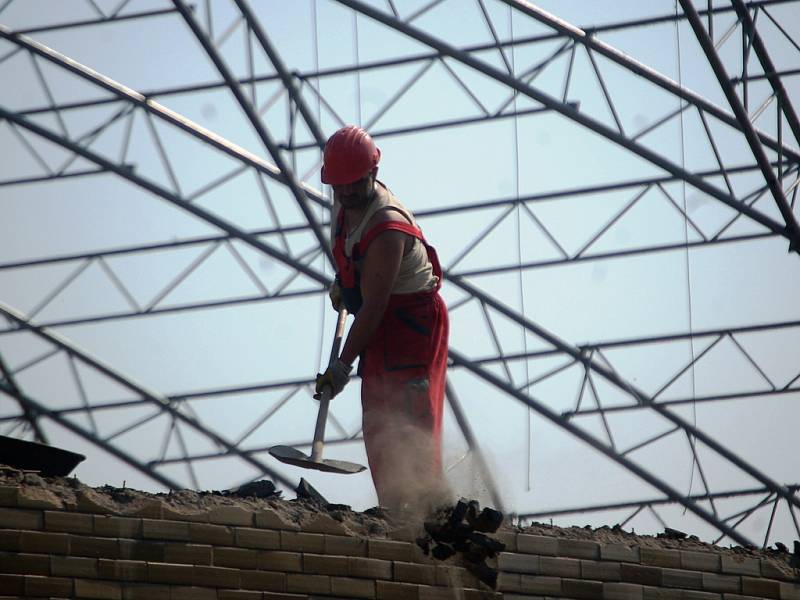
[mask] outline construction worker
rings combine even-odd
[[[413,216],[377,177],[380,152],[369,134],[357,126],[346,126],[329,137],[324,150],[322,181],[332,186],[334,201],[331,222],[331,239],[337,274],[329,294],[335,310],[342,303],[355,317],[339,357],[316,381],[317,394],[328,384],[336,396],[348,382],[354,360],[360,356],[358,374],[362,377],[361,394],[365,447],[380,505],[393,510],[425,510],[448,500],[441,462],[441,438],[449,324],[446,306],[438,292],[443,278],[435,250],[426,242]]]

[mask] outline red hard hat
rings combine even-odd
[[[363,129],[357,126],[349,125],[338,130],[328,139],[324,149],[323,163],[321,178],[323,183],[334,185],[343,185],[355,182],[364,177],[377,165],[380,159],[380,151],[369,134]]]

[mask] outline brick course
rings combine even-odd
[[[15,574],[46,575],[50,575],[50,557],[45,555],[16,553],[17,552],[2,552],[0,555],[0,573]]]
[[[13,508],[0,508],[0,528],[7,528],[33,530],[43,529],[44,517],[42,511],[21,510]]]
[[[135,515],[115,515],[100,495],[84,494],[77,505],[57,509],[49,496],[36,493],[21,494],[0,485],[0,596],[103,598],[115,600],[256,600],[364,599],[369,600],[499,599],[560,600],[749,600],[753,598],[776,600],[800,600],[800,571],[780,568],[770,559],[744,553],[710,552],[571,539],[506,531],[494,537],[506,543],[506,551],[488,562],[500,570],[498,592],[490,590],[465,568],[460,556],[443,563],[424,556],[413,540],[418,533],[411,525],[394,530],[387,539],[351,536],[336,519],[322,512],[301,530],[297,524],[285,522],[277,511],[225,506],[189,514],[176,512],[160,501],[144,502]]]
[[[92,515],[77,513],[72,513],[56,511],[44,511],[44,528],[49,531],[72,533],[91,535],[94,530],[94,524]]]

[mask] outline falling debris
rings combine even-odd
[[[451,508],[438,512],[435,520],[428,520],[423,524],[427,535],[417,538],[416,542],[426,555],[430,555],[439,560],[445,560],[459,553],[463,556],[466,568],[485,584],[493,588],[497,586],[498,572],[486,564],[486,559],[494,557],[505,549],[505,544],[485,534],[495,533],[503,522],[503,514],[488,507],[481,511],[478,501],[461,499]]]

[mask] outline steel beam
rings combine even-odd
[[[202,302],[137,311],[111,313],[100,315],[95,315],[51,321],[41,322],[41,326],[51,328],[58,328],[107,322],[124,319],[180,313],[188,311],[212,309],[266,302],[276,300],[286,300],[303,298],[319,294],[321,290],[307,290],[303,291],[295,291],[267,296],[259,295],[223,300]],[[15,328],[8,327],[0,330],[0,337],[15,333]]]
[[[588,361],[580,350],[569,345],[470,284],[458,277],[450,276],[450,281],[474,297],[478,298],[499,312],[551,344],[558,350],[571,356],[596,372],[615,386],[632,395],[640,402],[648,404],[655,410],[698,439],[729,461],[747,473],[790,501],[798,502],[779,485],[701,432],[689,424],[653,402],[644,394],[595,361]],[[73,150],[101,166],[114,170],[114,165],[98,157],[91,152],[81,148],[74,148],[75,145],[44,129],[0,107],[0,115],[35,133]],[[169,192],[129,173],[117,173],[165,198],[174,196]],[[272,253],[276,252],[272,248],[266,247]]]
[[[770,163],[759,138],[753,127],[748,114],[734,88],[723,64],[691,0],[680,0],[681,5],[719,83],[739,123],[739,127],[743,133],[758,164],[786,225],[786,236],[790,242],[790,250],[800,254],[800,225],[784,195],[782,187],[771,167]]]
[[[7,365],[1,353],[0,356],[0,384],[4,385],[6,392],[16,399],[19,404],[25,418],[34,433],[36,441],[47,444],[48,442],[47,438],[40,426],[37,419],[38,414],[32,410],[29,404],[24,401],[22,391],[18,385],[13,374]]]
[[[173,3],[225,81],[253,128],[272,158],[281,176],[283,183],[289,188],[306,220],[309,224],[323,252],[331,265],[335,264],[329,242],[307,200],[306,194],[282,155],[281,150],[275,142],[252,105],[246,97],[239,84],[213,43],[208,37],[197,22],[190,8],[181,0],[173,0]]]
[[[22,329],[29,331],[49,344],[77,359],[90,368],[138,395],[143,401],[158,407],[160,411],[181,422],[229,453],[238,457],[252,466],[292,489],[296,488],[296,483],[251,456],[241,452],[229,441],[220,435],[208,429],[197,420],[177,410],[167,398],[137,382],[78,347],[68,339],[62,336],[30,322],[25,316],[0,301],[0,313],[15,323]],[[48,416],[57,417],[53,411],[48,411]]]
[[[766,77],[779,101],[780,107],[784,114],[797,143],[800,143],[800,121],[784,85],[780,75],[777,71],[766,47],[753,21],[748,8],[742,0],[730,0],[733,6],[762,66]]]
[[[125,169],[90,150],[82,147],[74,142],[50,131],[0,106],[0,117],[11,122],[78,155],[148,191],[174,205],[227,233],[234,238],[239,239],[256,249],[286,264],[315,281],[327,287],[331,283],[331,278],[307,266],[293,257],[266,244],[252,234],[245,231],[208,211],[184,199],[170,191]]]
[[[168,489],[177,490],[182,489],[182,486],[170,478],[157,472],[126,452],[113,445],[99,438],[89,431],[44,406],[43,404],[20,392],[16,392],[0,381],[0,389],[16,398],[21,403],[25,405],[26,410],[48,418],[68,430],[110,454]]]
[[[538,510],[534,512],[524,512],[517,515],[520,519],[535,519],[544,517],[622,509],[643,506],[675,504],[672,500],[661,498],[651,498],[646,500],[574,507],[570,508],[560,508],[549,510]],[[689,496],[695,501],[700,501],[714,499],[721,499],[738,498],[743,496],[762,495],[772,493],[766,488],[751,488],[743,490],[735,490],[706,494],[698,494]],[[787,487],[796,491],[799,484],[792,484]]]
[[[676,176],[666,176],[617,182],[514,197],[508,197],[421,210],[414,212],[418,219],[495,208],[523,203],[531,203],[645,186],[678,182]],[[89,252],[68,254],[0,263],[0,271],[4,270],[46,265],[85,259],[106,257],[226,241],[234,238],[229,234],[207,236],[174,241],[114,248],[107,248]],[[547,266],[652,252],[667,251],[686,248],[686,244],[669,244],[660,246],[605,253],[551,261],[538,261],[522,265],[522,268],[535,268],[539,266]],[[728,238],[688,243],[689,248],[739,241],[760,240],[777,235],[772,233],[735,236]],[[307,224],[284,227],[250,230],[250,234],[260,237],[267,235],[302,232],[308,229]],[[458,272],[463,276],[487,274],[519,268],[519,264],[493,268]],[[742,173],[757,169],[757,166],[740,166],[726,169],[728,174]],[[723,173],[718,169],[697,173],[702,177],[710,177]],[[74,175],[86,175],[106,173],[105,169],[92,169]],[[318,194],[317,200],[324,202],[325,198]],[[28,183],[21,180],[13,183]],[[329,224],[323,220],[323,227]]]
[[[105,174],[107,172],[102,169],[85,169],[67,173],[60,173],[52,175],[35,176],[4,180],[0,181],[0,187],[8,187],[17,185],[21,185],[56,181],[80,177]]]
[[[751,543],[746,537],[720,520],[713,514],[701,507],[695,500],[682,494],[671,486],[637,464],[618,453],[569,421],[553,411],[543,403],[519,391],[492,373],[476,365],[466,357],[451,348],[450,355],[455,364],[462,366],[478,377],[529,407],[545,418],[604,455],[624,468],[631,473],[661,492],[671,501],[678,503],[741,545],[745,546]]]
[[[315,140],[318,148],[323,149],[327,138],[323,133],[313,114],[305,101],[293,75],[287,69],[279,53],[270,40],[260,22],[255,16],[245,0],[234,0],[245,20],[276,70],[282,82],[290,97],[298,108]]]
[[[502,48],[570,37],[605,55],[627,69],[672,93],[680,90],[679,96],[688,103],[718,118],[730,126],[739,128],[735,117],[687,88],[683,88],[673,81],[607,44],[599,43],[582,28],[574,28],[570,25],[567,29],[558,31],[552,34],[523,37],[500,43]],[[389,60],[368,62],[357,65],[333,68],[312,72],[299,72],[294,75],[301,80],[320,78],[429,60],[441,55],[437,52]],[[606,24],[590,28],[592,34],[685,19],[683,14],[671,14],[653,18]],[[209,90],[227,87],[225,81],[143,91],[147,98]],[[758,135],[766,146],[777,152],[781,152],[795,162],[800,162],[800,153],[797,149],[784,145],[760,130]],[[21,115],[100,105],[113,101],[108,99],[98,99],[94,101],[71,103],[22,111]],[[280,75],[266,75],[250,78],[237,78],[239,85],[277,80]],[[763,0],[750,2],[748,6],[766,6],[795,2],[799,0]],[[462,52],[473,53],[495,48],[495,44],[482,44],[463,47]],[[733,11],[733,7],[717,7],[712,10],[714,14]],[[704,9],[700,15],[708,14]],[[582,32],[583,37],[574,30]]]
[[[777,399],[794,394],[800,398],[800,388],[783,388],[758,391],[745,392],[704,396],[696,396],[659,401],[656,402],[662,406],[669,406],[692,405],[713,402],[719,402],[748,399]],[[623,405],[605,406],[600,409],[592,408],[582,408],[576,411],[563,411],[561,415],[569,418],[595,415],[604,413],[627,412],[640,410],[648,408],[646,405]]]
[[[501,512],[505,513],[505,505],[496,483],[493,473],[479,444],[466,415],[464,412],[454,388],[448,379],[445,383],[446,397],[453,413],[455,419],[461,430],[470,451],[475,456],[479,473],[483,477],[495,508]]]
[[[667,77],[608,44],[599,40],[593,35],[545,11],[525,0],[500,0],[508,5],[582,44],[587,48],[600,54],[635,74],[638,75],[734,128],[741,129],[739,120],[725,110]],[[778,141],[762,132],[758,132],[758,138],[766,145],[777,152],[781,145]],[[797,149],[793,149],[791,157],[796,162],[800,160],[800,155]]]
[[[788,237],[786,227],[754,209],[655,152],[602,123],[576,110],[567,104],[540,91],[520,81],[511,75],[492,66],[412,26],[370,6],[359,0],[335,0],[340,4],[344,5],[404,34],[498,81],[550,109],[555,111],[626,149],[666,171],[682,179],[699,190],[744,214],[774,233]],[[516,6],[523,3],[508,0],[503,0],[511,5]]]
[[[800,501],[779,484],[740,457],[688,422],[657,403],[653,399],[611,370],[591,359],[579,348],[572,346],[490,296],[458,277],[444,274],[448,280],[506,317],[537,336],[558,351],[571,357],[577,362],[592,370],[612,385],[631,397],[637,402],[647,406],[694,438],[700,441],[723,458],[788,501],[800,508]],[[500,382],[499,389],[514,391],[511,395],[519,399],[525,395],[491,374],[491,379],[481,376],[489,382]],[[482,369],[469,360],[469,366],[464,363],[465,357],[451,349],[451,357],[469,368]],[[568,430],[572,432],[572,426]]]
[[[222,152],[237,161],[280,183],[285,183],[284,178],[279,168],[194,122],[154,101],[147,95],[131,89],[50,48],[23,35],[14,33],[4,25],[0,24],[0,37],[58,66],[112,94],[117,99],[130,103],[165,122],[178,128],[204,143]],[[304,195],[310,200],[326,208],[330,205],[317,190],[305,184],[299,184]]]
[[[141,19],[146,18],[170,15],[175,13],[175,9],[159,9],[157,10],[145,11],[123,15],[118,15],[97,19],[87,19],[76,21],[65,22],[38,27],[18,29],[13,33],[29,35],[33,33],[42,33],[80,27],[86,27]]]

